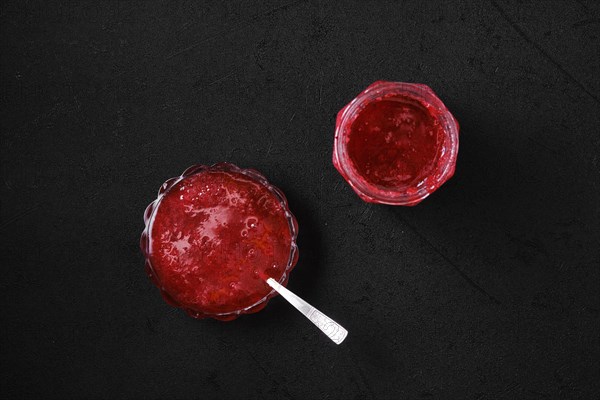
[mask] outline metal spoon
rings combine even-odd
[[[305,316],[324,333],[335,343],[338,345],[342,343],[348,334],[348,331],[336,322],[296,295],[280,284],[272,278],[267,278],[266,283],[276,291],[298,310]]]

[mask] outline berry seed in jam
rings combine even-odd
[[[222,320],[232,320],[240,314],[260,311],[275,294],[265,281],[269,276],[284,285],[298,258],[296,243],[297,224],[287,205],[285,197],[278,189],[269,184],[263,176],[254,170],[243,170],[231,164],[223,163],[209,167],[199,166],[190,168],[180,177],[169,180],[161,188],[158,199],[149,205],[145,215],[146,227],[142,235],[141,246],[146,258],[146,267],[152,281],[158,286],[166,301],[185,310],[192,316],[198,318],[211,317]]]
[[[339,112],[337,119],[333,159],[334,165],[362,199],[369,202],[397,205],[416,205],[438,188],[453,175],[458,148],[458,123],[442,102],[428,86],[419,84],[386,82],[380,81],[373,84]]]

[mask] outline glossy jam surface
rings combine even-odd
[[[358,173],[369,183],[383,188],[402,189],[417,185],[433,172],[439,156],[444,132],[434,113],[419,101],[402,95],[393,95],[367,104],[359,113],[351,126],[348,138],[348,154]]]
[[[235,312],[253,306],[272,291],[261,277],[270,276],[278,281],[287,270],[293,238],[288,218],[281,200],[264,184],[242,173],[230,171],[208,170],[185,177],[173,186],[163,195],[152,219],[149,234],[148,257],[158,285],[178,306],[204,314],[219,314]]]

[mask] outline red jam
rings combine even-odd
[[[334,165],[359,195],[365,201],[399,205],[414,205],[421,201],[453,175],[458,145],[458,125],[450,113],[429,87],[424,85],[387,82],[377,82],[368,88],[338,114],[334,152]]]
[[[284,284],[297,258],[295,241],[297,226],[295,220],[287,208],[287,203],[280,191],[268,184],[263,176],[251,170],[242,170],[230,164],[219,164],[212,167],[197,167],[198,170],[166,183],[168,187],[150,207],[147,227],[142,240],[142,247],[146,254],[151,276],[170,303],[183,308],[194,317],[211,316],[220,319],[232,319],[241,313],[254,312],[262,308],[273,292],[263,279],[269,276]]]

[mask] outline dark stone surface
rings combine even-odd
[[[149,1],[145,2],[3,2],[0,15],[2,35],[1,218],[1,398],[175,398],[372,399],[379,398],[492,399],[599,398],[600,135],[599,2],[590,1],[534,1],[428,2],[417,0],[392,2],[198,2]],[[228,323],[197,321],[166,305],[145,275],[138,243],[144,209],[162,182],[193,164],[222,161],[259,169],[286,192],[300,225],[300,260],[288,286],[346,326],[351,334],[339,348],[332,344],[279,297],[262,312]],[[344,182],[330,163],[335,113],[366,86],[377,79],[428,83],[446,103],[462,125],[457,175],[418,207],[402,208],[363,204]]]

